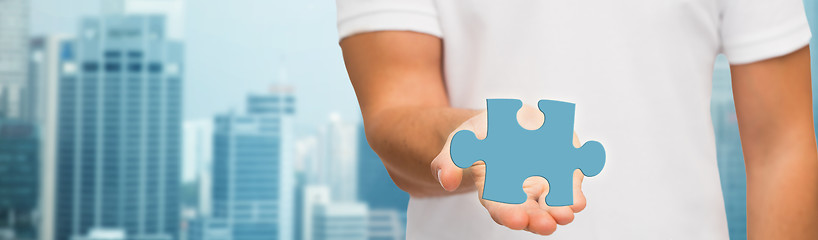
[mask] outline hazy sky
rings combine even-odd
[[[186,50],[186,66],[184,114],[186,119],[210,118],[215,114],[231,110],[242,111],[246,94],[252,92],[262,93],[272,84],[283,81],[294,86],[298,100],[297,131],[302,135],[310,132],[317,126],[324,124],[331,112],[338,112],[346,121],[357,121],[360,117],[353,91],[346,75],[337,41],[334,0],[185,0],[184,39]],[[100,11],[100,0],[31,0],[31,35],[58,34],[74,35],[80,17],[97,15]]]

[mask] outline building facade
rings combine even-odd
[[[233,240],[233,232],[228,223],[226,219],[215,219],[204,217],[189,222],[188,229],[188,240]]]
[[[166,22],[165,35],[168,39],[179,40],[183,39],[184,29],[184,18],[185,0],[102,0],[101,5],[102,15],[154,14],[164,15],[167,20]]]
[[[191,181],[196,183],[198,191],[197,206],[188,206],[195,207],[197,217],[203,217],[210,216],[212,204],[211,199],[212,195],[210,191],[212,190],[211,177],[212,171],[211,167],[213,150],[212,148],[213,132],[213,119],[199,119],[195,120],[186,120],[184,123],[183,160],[185,168],[183,171],[183,182]]]
[[[38,194],[38,175],[39,163],[38,150],[39,142],[35,127],[31,124],[16,120],[0,120],[0,233],[0,239],[5,235],[11,235],[10,239],[36,239],[36,213]]]
[[[247,100],[247,115],[228,114],[217,116],[214,121],[212,180],[212,197],[211,220],[224,220],[232,233],[232,239],[245,240],[293,239],[294,191],[295,182],[293,164],[292,116],[294,112],[294,98],[290,90],[282,87],[271,90],[268,94],[250,95]]]
[[[312,215],[312,240],[359,240],[368,238],[369,227],[368,222],[369,216],[366,204],[360,203],[329,203],[325,204],[318,204],[313,206]]]
[[[63,55],[62,45],[70,42],[67,37],[59,36],[34,37],[30,42],[30,58],[28,84],[28,96],[31,116],[26,120],[37,126],[39,135],[39,153],[40,161],[39,178],[40,184],[38,209],[39,213],[38,236],[40,240],[54,240],[55,207],[56,163],[57,113],[60,65]]]
[[[339,115],[334,114],[330,116],[330,121],[326,128],[321,142],[323,149],[322,148],[321,164],[322,166],[320,175],[324,175],[325,181],[320,183],[330,185],[332,200],[335,202],[354,202],[358,201],[358,164],[358,139],[357,124],[355,124],[343,121]],[[319,178],[322,176],[315,176]]]
[[[118,229],[124,232],[128,239],[177,239],[180,222],[179,199],[181,143],[182,45],[178,42],[168,41],[164,36],[165,18],[159,15],[111,15],[103,17],[83,19],[74,43],[64,43],[60,71],[57,146],[57,179],[55,239],[66,240],[87,235],[91,229]]]
[[[28,73],[27,67],[28,59],[28,26],[29,12],[28,8],[29,0],[4,0],[0,2],[0,118],[26,118],[28,108],[26,101],[26,77]]]
[[[297,229],[301,232],[300,239],[307,240],[315,240],[314,232],[319,230],[315,228],[319,225],[315,221],[316,211],[316,207],[322,205],[326,205],[330,203],[330,188],[324,185],[307,185],[303,187],[301,199],[299,215],[301,215],[300,220],[300,228]]]
[[[368,214],[368,219],[367,240],[401,240],[405,239],[405,235],[406,215],[405,211],[393,209],[369,209]]]

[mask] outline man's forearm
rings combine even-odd
[[[431,196],[447,194],[430,172],[430,163],[439,152],[449,134],[460,124],[475,115],[480,111],[463,109],[440,107],[433,108],[408,106],[386,109],[365,116],[366,135],[371,147],[378,153],[393,180],[397,186],[414,196]],[[461,190],[470,190],[474,186],[464,185]],[[467,184],[472,181],[462,181]]]
[[[768,152],[767,156],[748,156],[747,167],[748,179],[747,192],[748,235],[749,239],[818,239],[818,159],[814,142],[802,141],[796,146],[780,143],[777,151]],[[754,157],[765,158],[767,159],[749,159]]]

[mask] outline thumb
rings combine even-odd
[[[454,191],[460,186],[463,176],[463,169],[455,165],[451,158],[450,151],[451,135],[440,152],[431,163],[431,168],[433,176],[437,179],[441,186],[447,191]]]
[[[483,111],[466,121],[450,133],[440,153],[432,160],[431,167],[432,174],[440,184],[446,191],[454,191],[460,186],[464,176],[464,169],[456,166],[451,157],[451,143],[455,134],[461,130],[469,130],[476,134],[479,139],[484,139],[486,135],[487,111]]]

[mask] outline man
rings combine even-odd
[[[714,138],[709,109],[714,56],[723,52],[731,63],[734,94],[748,178],[748,236],[753,239],[818,239],[818,162],[812,117],[808,43],[810,35],[801,0],[620,0],[541,1],[352,0],[338,0],[339,32],[346,65],[360,104],[369,142],[382,159],[394,182],[412,196],[408,208],[407,239],[539,239],[542,234],[564,239],[727,239],[727,227],[717,168]],[[575,172],[574,206],[548,207],[543,200],[549,189],[546,180],[531,177],[522,185],[530,200],[517,206],[480,199],[485,165],[477,164],[464,171],[454,165],[447,154],[451,133],[464,129],[475,131],[479,137],[486,137],[485,100],[489,98],[515,98],[532,105],[542,98],[576,103],[575,145],[591,139],[604,143],[607,155],[606,166],[600,175],[584,180]],[[522,126],[531,130],[543,123],[543,116],[533,107],[524,107],[517,116]]]

